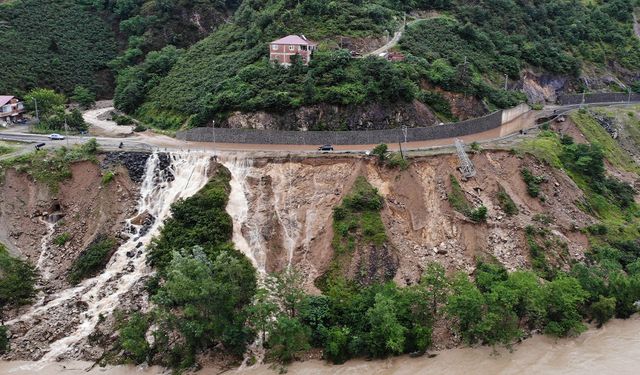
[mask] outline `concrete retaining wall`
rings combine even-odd
[[[594,93],[592,94],[579,94],[563,95],[558,98],[558,104],[563,105],[595,104],[600,103],[611,103],[635,101],[640,101],[640,94],[632,93]]]
[[[502,124],[508,123],[509,122],[528,112],[530,109],[529,105],[528,105],[524,103],[520,105],[510,109],[503,110],[502,113]]]
[[[287,131],[219,128],[196,128],[176,133],[176,137],[182,140],[200,142],[213,142],[224,143],[249,144],[278,144],[301,145],[321,145],[325,144],[342,145],[361,145],[385,143],[395,143],[405,138],[401,128],[393,129],[365,131]],[[503,111],[499,111],[486,116],[461,122],[420,128],[407,128],[407,142],[458,137],[494,129],[502,125]]]

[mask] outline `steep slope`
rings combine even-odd
[[[400,5],[382,1],[367,1],[357,6],[350,0],[321,5],[313,1],[290,3],[282,1],[262,1],[244,2],[237,11],[232,22],[189,50],[149,94],[137,115],[156,126],[176,128],[184,125],[199,126],[214,120],[223,125],[231,113],[261,111],[290,114],[289,124],[273,126],[291,128],[292,119],[306,111],[323,113],[312,105],[329,104],[336,106],[328,111],[336,111],[345,106],[359,107],[371,103],[381,104],[384,108],[394,103],[409,103],[416,98],[431,106],[443,119],[452,118],[451,101],[440,90],[459,93],[485,103],[487,109],[508,107],[526,99],[525,95],[517,91],[502,89],[508,76],[507,89],[523,89],[531,101],[554,100],[556,91],[604,89],[617,82],[629,86],[638,79],[637,72],[640,65],[640,42],[633,34],[632,2],[618,0],[592,6],[573,1],[545,1],[532,4],[510,1],[499,3],[484,1],[474,2],[454,1]],[[399,47],[407,56],[406,61],[393,63],[377,58],[351,59],[349,53],[339,50],[341,37],[368,38],[390,30],[397,30],[402,23],[402,11],[435,10],[442,14],[409,25]],[[266,44],[272,39],[290,33],[303,34],[321,41],[321,52],[317,53],[309,67],[298,66],[283,70],[268,63]],[[398,124],[372,119],[376,126],[394,126]],[[358,124],[348,120],[344,128],[353,130]],[[554,95],[541,95],[541,91],[549,89]],[[553,84],[549,84],[549,76],[558,77]],[[464,111],[453,111],[465,118]]]
[[[77,1],[69,0],[53,1],[31,0],[11,1],[0,3],[0,43],[3,47],[3,52],[0,56],[0,65],[2,69],[2,78],[0,82],[0,92],[17,95],[34,87],[49,87],[59,91],[72,92],[75,86],[82,85],[101,95],[109,95],[113,88],[113,77],[107,66],[108,62],[115,57],[117,52],[114,34],[108,24],[89,8]]]

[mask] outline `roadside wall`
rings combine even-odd
[[[509,122],[528,112],[530,109],[529,105],[528,105],[524,103],[520,105],[510,109],[503,110],[502,113],[502,124],[508,123]]]
[[[361,131],[290,131],[217,128],[196,128],[176,133],[176,137],[182,140],[200,142],[213,142],[224,143],[249,144],[269,144],[314,145],[330,144],[337,145],[354,145],[388,143],[395,143],[404,139],[404,134],[401,128],[383,130]],[[461,122],[420,128],[407,128],[406,142],[458,137],[486,131],[502,126],[503,111],[498,111],[486,116]]]
[[[640,94],[634,93],[594,93],[592,94],[577,94],[563,95],[558,98],[558,104],[563,105],[595,104],[598,103],[611,103],[635,102],[640,101]]]

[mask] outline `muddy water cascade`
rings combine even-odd
[[[23,370],[32,373],[50,365],[51,361],[77,358],[83,341],[93,332],[101,317],[111,314],[118,305],[120,301],[142,277],[149,275],[152,271],[146,264],[146,247],[161,228],[164,221],[170,214],[171,204],[181,198],[189,197],[198,191],[206,184],[211,160],[211,154],[191,152],[181,152],[166,154],[153,153],[147,160],[144,179],[141,185],[136,215],[128,220],[125,227],[126,240],[114,253],[105,269],[100,275],[84,281],[77,286],[63,291],[46,300],[39,301],[30,311],[7,323],[9,326],[29,320],[40,322],[50,319],[64,319],[66,317],[51,313],[52,309],[64,307],[71,301],[80,301],[86,305],[86,309],[81,315],[79,323],[65,336],[51,343],[39,362],[27,365]],[[141,215],[147,215],[152,218],[152,223],[138,226],[131,221]]]

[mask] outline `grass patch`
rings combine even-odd
[[[504,212],[509,216],[517,215],[520,212],[517,206],[510,196],[502,186],[499,186],[499,189],[497,193],[496,197],[498,201],[499,205]]]
[[[67,232],[65,232],[61,234],[54,238],[53,243],[57,245],[58,246],[62,246],[68,242],[71,238],[71,234]]]
[[[77,284],[83,280],[99,273],[106,265],[117,245],[115,238],[99,237],[84,251],[80,255],[75,261],[69,273],[68,279],[71,284]]]
[[[516,149],[517,152],[529,154],[553,167],[558,168],[562,168],[562,163],[560,159],[560,153],[562,149],[562,146],[558,137],[555,133],[548,131],[542,131],[536,138],[522,142]]]
[[[96,162],[97,144],[95,139],[91,139],[82,145],[77,145],[70,148],[62,147],[55,150],[41,150],[0,161],[0,173],[9,168],[13,168],[20,172],[26,173],[33,177],[37,182],[44,183],[50,188],[52,192],[57,193],[60,183],[72,176],[70,164],[77,161],[90,160]]]
[[[634,161],[618,144],[616,140],[612,138],[602,126],[587,112],[576,112],[570,115],[572,120],[584,135],[590,143],[596,143],[600,145],[606,158],[611,164],[620,169],[638,174],[640,174],[640,167]]]

